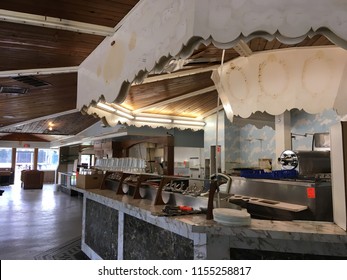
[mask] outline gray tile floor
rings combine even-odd
[[[41,253],[65,243],[80,236],[82,231],[82,206],[83,202],[81,197],[72,197],[57,190],[57,185],[44,185],[43,189],[25,190],[18,184],[9,186],[0,186],[0,190],[4,190],[3,194],[0,198],[0,260],[30,260]]]

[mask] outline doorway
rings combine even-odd
[[[14,179],[15,184],[20,184],[21,170],[33,169],[34,159],[34,149],[32,148],[17,148],[16,151],[16,156],[15,175],[15,181]]]

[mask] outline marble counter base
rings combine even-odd
[[[252,219],[250,226],[224,226],[213,221],[207,221],[205,215],[193,215],[169,217],[159,217],[151,214],[154,212],[160,212],[163,206],[154,206],[150,200],[138,200],[126,195],[117,195],[114,191],[106,190],[93,189],[85,192],[85,199],[89,199],[116,210],[124,214],[123,219],[128,216],[140,220],[138,224],[145,223],[150,229],[152,225],[159,228],[158,232],[163,231],[167,231],[189,240],[192,247],[194,259],[230,259],[230,248],[235,248],[255,250],[262,250],[270,252],[286,252],[302,254],[311,254],[331,256],[347,256],[347,233],[333,223],[326,222],[304,221],[276,221]],[[124,236],[121,239],[121,249],[118,253],[118,258],[122,259],[127,257],[125,249],[126,240]],[[183,257],[189,259],[190,256]]]
[[[102,259],[109,260],[117,259],[118,245],[118,211],[114,209],[110,208],[92,200],[88,199],[86,201],[85,226],[84,241],[86,245],[92,248]]]
[[[193,241],[189,239],[173,233],[169,231],[153,225],[136,218],[129,215],[125,215],[124,224],[124,254],[123,256],[125,260],[136,260],[143,259],[152,260],[156,259],[165,260],[178,260],[193,259]]]

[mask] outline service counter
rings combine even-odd
[[[206,220],[206,214],[199,214],[167,217],[156,215],[162,211],[163,205],[154,205],[153,200],[135,198],[127,194],[120,194],[110,189],[83,189],[71,187],[75,190],[83,193],[83,216],[82,249],[91,259],[129,259],[133,260],[156,259],[294,259],[330,259],[347,258],[347,233],[332,222],[310,221],[280,221],[252,219],[250,226],[224,226],[212,220]],[[163,196],[168,195],[163,192]]]

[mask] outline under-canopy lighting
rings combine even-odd
[[[134,119],[134,115],[133,117],[131,114],[118,110],[116,110],[115,114],[116,112],[116,114],[124,117],[130,119]]]
[[[188,120],[173,120],[174,123],[177,124],[190,125],[205,126],[205,122],[200,121]]]
[[[116,109],[104,103],[100,102],[99,103],[98,101],[97,106],[101,108],[112,112],[116,112]]]
[[[119,110],[122,110],[120,111],[125,112],[131,114],[132,112],[132,111],[124,107],[114,103],[113,102],[112,106]]]
[[[128,119],[134,119],[134,116],[126,112],[124,112],[120,110],[116,109],[113,107],[107,104],[100,102],[98,102],[97,105],[98,107],[103,109],[114,113],[120,116],[124,117]]]
[[[148,122],[153,122],[168,123],[172,123],[172,120],[170,119],[161,118],[151,117],[136,117],[135,120],[143,121]]]

